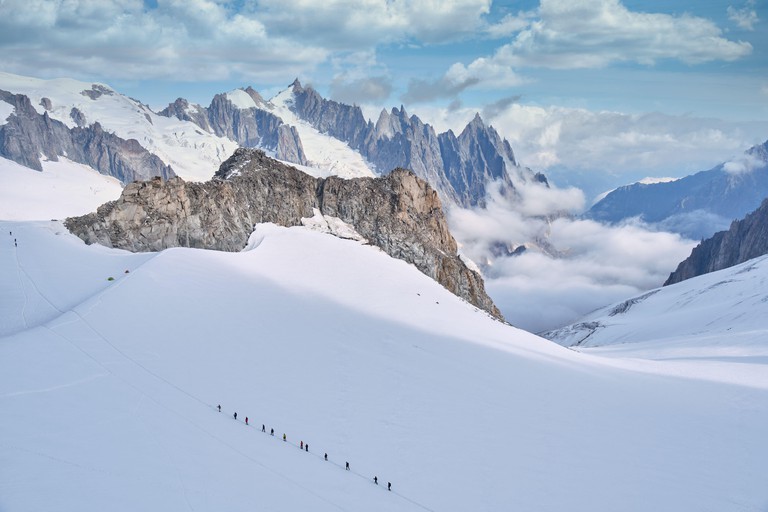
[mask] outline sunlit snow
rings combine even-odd
[[[55,222],[5,222],[0,222],[0,320],[5,335],[0,345],[0,510],[134,511],[139,510],[269,510],[464,511],[469,510],[604,511],[763,510],[768,500],[765,477],[768,466],[768,389],[746,381],[734,386],[713,378],[670,375],[661,362],[600,357],[573,352],[497,321],[454,296],[411,266],[369,246],[300,228],[258,225],[247,250],[238,254],[180,248],[139,255],[84,244]],[[699,364],[694,353],[681,355],[692,365]],[[299,442],[309,443],[309,451],[299,451]]]

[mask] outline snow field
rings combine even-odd
[[[8,511],[32,509],[125,510],[148,509],[263,510],[761,510],[768,501],[763,479],[768,453],[764,437],[768,414],[765,388],[651,373],[613,367],[611,360],[575,353],[488,318],[415,270],[371,247],[298,228],[259,225],[247,251],[236,254],[184,249],[137,255],[86,246],[51,223],[0,223],[0,233],[19,230],[31,251],[17,252],[20,266],[55,266],[81,284],[81,296],[65,304],[69,281],[32,277],[41,296],[58,298],[59,317],[29,321],[25,330],[0,339],[0,479],[0,508]],[[102,280],[108,262],[87,281],[88,260],[119,258],[118,269],[132,263],[131,271],[110,282]],[[394,484],[392,494],[369,481],[375,475]],[[302,440],[310,444],[310,454],[290,445]],[[260,432],[261,423],[275,429],[276,439]],[[18,309],[2,307],[3,318],[18,316]],[[11,259],[1,267],[4,274],[14,270]],[[231,418],[235,410],[251,427]],[[328,451],[329,463],[316,457]],[[352,472],[340,469],[349,460]],[[285,431],[290,444],[278,439]]]
[[[0,220],[39,220],[62,219],[69,216],[81,215],[95,211],[97,207],[106,202],[119,198],[123,187],[117,179],[103,175],[88,166],[73,162],[61,156],[58,162],[42,161],[43,172],[35,171],[9,160],[0,157]]]

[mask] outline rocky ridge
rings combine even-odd
[[[325,99],[311,87],[303,87],[297,79],[291,85],[294,101],[291,109],[301,118],[313,125],[317,130],[335,137],[347,143],[381,171],[399,167],[411,169],[440,193],[443,199],[464,206],[483,205],[486,185],[492,180],[500,180],[507,188],[514,189],[510,173],[518,165],[511,147],[491,126],[487,126],[477,114],[458,137],[451,131],[438,134],[431,125],[425,123],[415,115],[409,116],[403,106],[390,112],[383,110],[375,124],[366,120],[360,108]],[[526,170],[524,178],[546,183],[546,177]]]
[[[64,156],[73,161],[90,166],[103,174],[115,177],[123,183],[158,177],[165,179],[175,176],[174,171],[159,158],[145,149],[134,139],[123,139],[104,130],[98,122],[87,126],[82,112],[73,107],[69,115],[78,126],[71,128],[49,116],[47,110],[42,114],[38,113],[27,96],[0,90],[0,101],[5,101],[14,107],[14,112],[0,128],[0,156],[35,170],[42,171],[41,155],[49,160],[58,161],[58,156]],[[50,109],[50,100],[41,102],[43,108]]]
[[[710,238],[703,241],[693,249],[690,256],[678,265],[677,269],[671,273],[664,285],[674,284],[693,277],[733,266],[768,253],[768,199],[764,199],[759,208],[741,220],[733,221],[728,231],[720,231]]]
[[[282,119],[265,109],[257,107],[266,103],[257,92],[250,87],[242,91],[253,100],[254,107],[242,108],[234,104],[226,94],[216,94],[208,108],[197,105],[190,105],[186,99],[179,98],[157,114],[167,117],[175,117],[180,120],[193,122],[205,130],[222,137],[226,137],[236,142],[242,147],[261,148],[273,151],[278,159],[302,165],[308,164],[299,135],[295,127],[285,124]]]
[[[240,251],[246,244],[255,224],[271,222],[284,226],[297,226],[318,212],[325,216],[337,218],[353,227],[363,237],[393,257],[407,261],[460,297],[500,319],[502,315],[485,291],[481,276],[467,267],[457,254],[457,244],[448,229],[437,192],[407,169],[396,169],[382,178],[359,178],[346,180],[337,177],[315,178],[272,159],[259,150],[240,148],[223,164],[213,179],[205,183],[188,183],[177,177],[164,181],[157,179],[129,184],[119,199],[101,206],[95,213],[66,220],[67,228],[85,241],[133,251],[155,251],[177,246],[233,251]]]

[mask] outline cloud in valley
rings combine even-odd
[[[670,233],[654,231],[639,223],[628,223],[618,226],[606,226],[593,221],[562,217],[550,220],[554,214],[569,210],[578,211],[583,203],[583,196],[576,190],[546,189],[535,184],[517,185],[520,197],[510,200],[491,190],[485,210],[453,208],[448,212],[451,230],[462,245],[461,251],[483,267],[488,292],[512,324],[536,332],[557,327],[576,320],[592,310],[626,298],[632,295],[661,285],[678,263],[687,256],[695,243]],[[528,248],[525,252],[512,255],[512,251],[524,243]],[[531,204],[537,204],[537,210],[530,210]]]

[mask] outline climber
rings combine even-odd
[[[391,491],[391,482],[388,482],[388,491]]]
[[[274,436],[274,428],[271,428],[270,435],[273,436]]]
[[[305,444],[305,451],[308,452],[308,444],[309,443]]]
[[[217,407],[219,412],[221,412],[221,406],[220,403]]]
[[[300,449],[302,450],[304,449],[304,445],[303,441],[300,441]]]
[[[346,468],[344,469],[349,470],[350,470],[350,466],[349,462],[346,462]]]
[[[266,432],[264,423],[262,426],[262,432]]]
[[[287,439],[285,432],[283,435],[283,441],[285,442]]]
[[[324,455],[324,460],[326,461],[328,460],[328,456],[326,452]]]
[[[248,417],[246,417],[245,420],[245,424],[248,425]]]
[[[377,476],[374,476],[373,480],[376,485],[378,485],[378,481]]]

